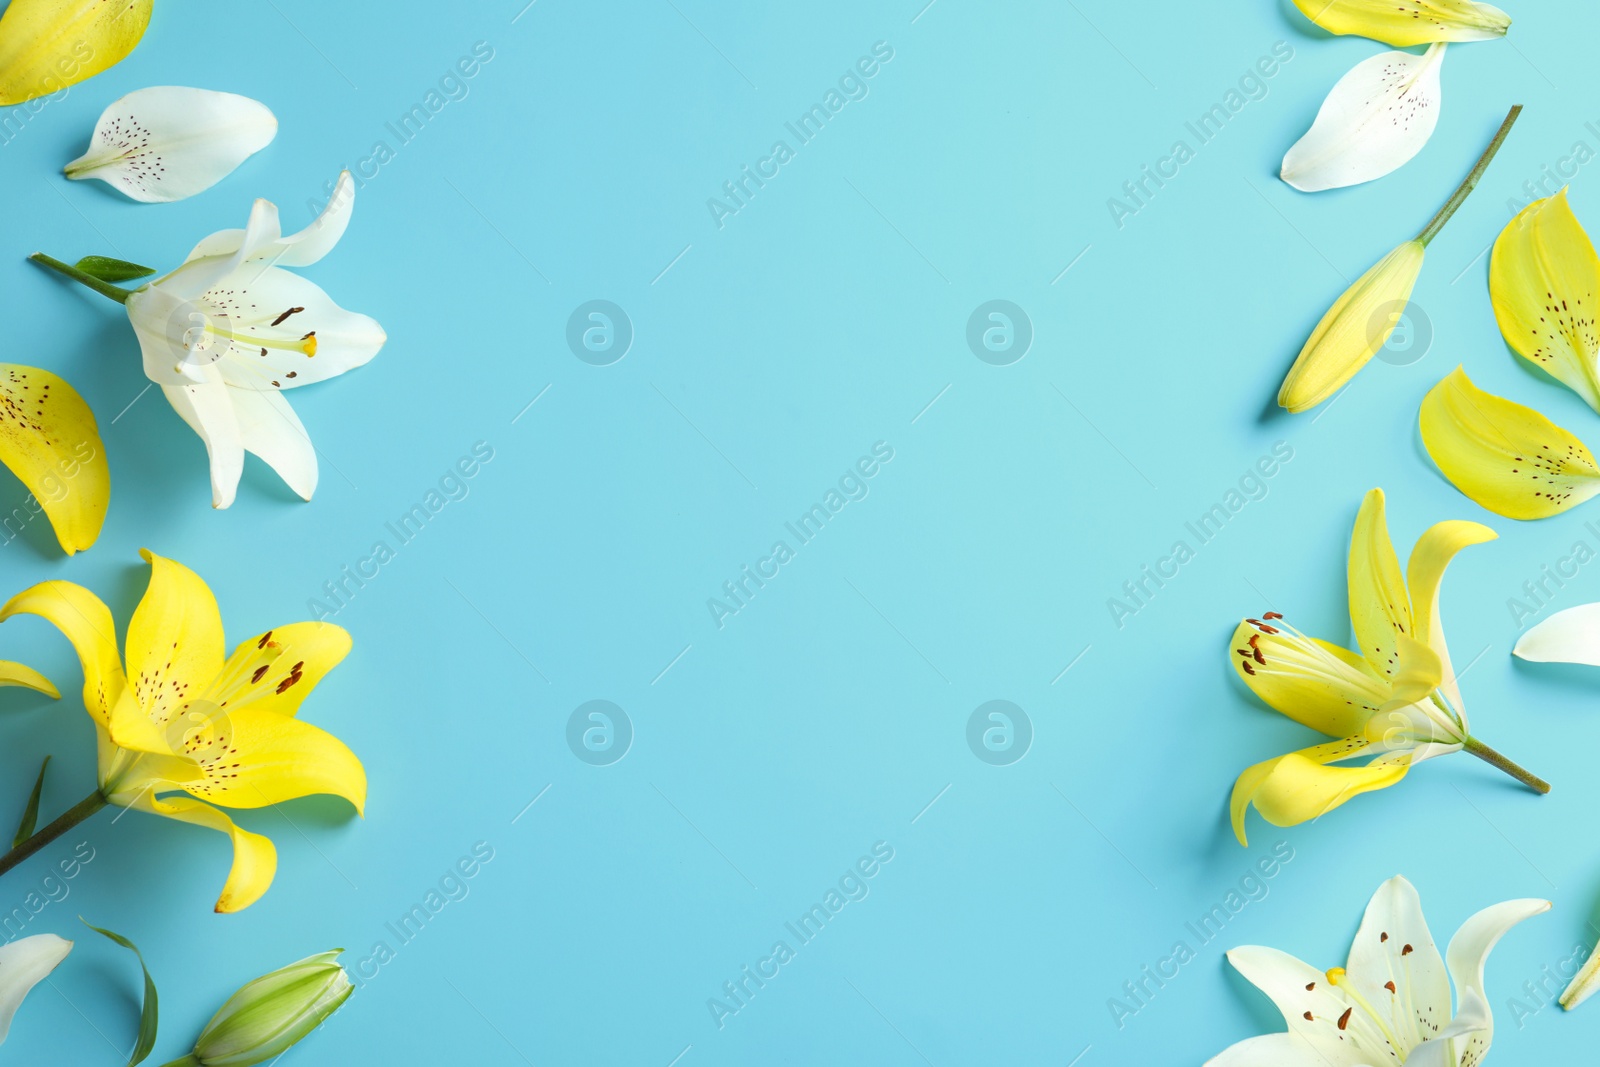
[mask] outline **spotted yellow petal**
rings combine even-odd
[[[93,545],[103,525],[110,498],[110,474],[94,415],[78,393],[62,378],[41,369],[0,363],[0,460],[24,483],[47,516],[62,548],[70,556]]]
[[[74,583],[57,580],[38,584],[16,595],[0,609],[0,622],[21,614],[35,615],[53,624],[72,644],[80,660],[84,676],[83,702],[88,713],[102,728],[108,726],[111,709],[122,696],[126,685],[123,669],[117,648],[115,627],[109,608],[90,591]]]
[[[0,661],[0,687],[16,687],[27,688],[59,700],[59,692],[50,680],[35,670],[23,664],[9,661]]]
[[[1232,638],[1230,658],[1242,681],[1260,698],[1280,714],[1334,738],[1347,737],[1362,732],[1368,719],[1390,700],[1390,685],[1378,676],[1361,656],[1335,645],[1299,634],[1278,619],[1252,620],[1241,621]]]
[[[1569,206],[1565,188],[1555,196],[1533,202],[1516,215],[1495,241],[1490,268],[1490,294],[1497,321],[1508,344],[1521,356],[1571,387],[1592,407],[1600,412],[1600,336],[1596,332],[1595,314],[1600,305],[1600,257]]]
[[[200,693],[218,673],[223,663],[223,629],[216,600],[204,581],[189,568],[143,549],[140,554],[152,565],[151,581],[130,622],[126,641],[127,669],[135,699],[113,709],[112,734],[119,744],[129,744],[119,735],[136,725],[126,720],[141,715],[157,727],[167,724],[180,707]]]
[[[259,808],[302,797],[321,794],[341,796],[363,812],[368,784],[362,764],[344,744],[331,734],[297,719],[254,707],[234,712],[226,708],[188,726],[181,749],[183,755],[198,762],[202,778],[182,785],[186,791],[204,800],[232,808]]]
[[[214,909],[220,914],[240,911],[257,901],[270,886],[274,878],[277,860],[275,847],[269,838],[238,828],[228,815],[198,800],[182,796],[159,798],[148,792],[129,806],[180,821],[212,829],[229,835],[233,845],[233,860],[229,875]]]
[[[0,105],[8,106],[56,92],[96,75],[124,59],[140,41],[151,17],[154,0],[12,0],[0,21]]]
[[[347,630],[327,622],[302,622],[276,628],[239,644],[218,676],[200,697],[230,711],[248,707],[293,717],[300,705],[322,678],[345,658],[353,645]]]
[[[1292,413],[1304,412],[1330,398],[1382,349],[1405,311],[1424,262],[1424,244],[1414,239],[1395,248],[1359,278],[1339,298],[1319,322],[1282,383],[1277,403]]]
[[[1387,530],[1384,495],[1379,488],[1366,493],[1352,535],[1348,567],[1349,609],[1360,652],[1381,677],[1392,681],[1399,666],[1398,634],[1412,634],[1413,626],[1409,599],[1398,560]]]
[[[1458,366],[1426,395],[1419,412],[1424,446],[1447,479],[1469,498],[1494,513],[1518,520],[1542,519],[1565,511],[1600,493],[1600,466],[1581,440],[1532,409],[1478,389]]]
[[[1241,844],[1248,844],[1244,822],[1251,804],[1272,825],[1283,827],[1297,825],[1315,819],[1361,793],[1388,787],[1403,779],[1409,768],[1409,754],[1390,751],[1359,736],[1315,746],[1260,763],[1246,770],[1237,780],[1229,806],[1233,828]],[[1334,762],[1361,757],[1376,752],[1380,753],[1370,764],[1357,767],[1328,766]]]
[[[1504,37],[1512,21],[1506,13],[1491,5],[1470,0],[1295,0],[1296,5],[1307,18],[1331,33],[1363,36],[1396,47],[1408,47],[1424,43],[1481,41]]]

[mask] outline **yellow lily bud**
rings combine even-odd
[[[1305,411],[1327,400],[1357,373],[1386,343],[1405,309],[1424,262],[1425,248],[1420,240],[1410,240],[1395,248],[1358,279],[1326,313],[1301,351],[1280,389],[1278,404],[1294,414]]]
[[[1498,8],[1471,0],[1295,0],[1296,5],[1305,16],[1320,27],[1334,34],[1362,36],[1401,48],[1427,43],[1480,41],[1504,37],[1512,23],[1510,17]]]

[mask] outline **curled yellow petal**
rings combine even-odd
[[[110,486],[109,470],[94,415],[78,393],[62,378],[41,369],[0,363],[0,460],[23,482],[45,512],[64,551],[70,556],[93,545],[100,532],[109,503]]]
[[[239,644],[216,679],[200,697],[231,710],[248,707],[291,717],[322,678],[345,658],[352,646],[350,635],[342,627],[326,622],[301,622],[278,627]]]
[[[215,907],[217,913],[230,913],[240,911],[257,901],[271,885],[275,874],[277,860],[275,847],[270,839],[239,828],[228,815],[198,800],[182,796],[161,799],[148,792],[129,806],[191,824],[205,827],[230,835],[234,852],[229,875]]]
[[[1296,5],[1307,18],[1331,33],[1358,35],[1401,48],[1425,43],[1480,41],[1505,36],[1511,24],[1511,18],[1497,7],[1468,0],[1295,0]]]
[[[1404,313],[1424,261],[1424,244],[1413,239],[1392,250],[1347,289],[1319,322],[1291,368],[1280,389],[1278,404],[1293,413],[1303,412],[1327,400],[1351,379],[1385,344]]]
[[[38,584],[16,595],[0,609],[0,622],[21,614],[35,615],[53,624],[72,644],[80,660],[84,676],[83,700],[86,710],[99,726],[107,727],[111,709],[122,696],[126,683],[116,643],[114,622],[109,608],[90,591],[74,583],[56,580]]]
[[[1244,772],[1237,781],[1230,802],[1231,821],[1239,843],[1248,845],[1244,820],[1251,804],[1272,825],[1283,827],[1309,822],[1359,794],[1393,785],[1404,777],[1409,768],[1409,754],[1389,752],[1359,736],[1301,750],[1255,765]],[[1365,755],[1376,750],[1384,753],[1362,767],[1337,767],[1328,764]]]
[[[141,40],[151,16],[154,0],[13,0],[0,18],[0,105],[13,105],[58,91],[98,74],[124,59]]]
[[[49,679],[33,669],[23,664],[9,661],[0,661],[0,687],[16,687],[27,688],[59,700],[60,693]]]
[[[1532,520],[1559,514],[1600,493],[1600,464],[1579,439],[1537,411],[1477,388],[1459,366],[1429,391],[1421,406],[1419,419],[1423,444],[1446,478],[1465,495],[1491,512],[1513,519]]]
[[[1464,706],[1443,635],[1439,595],[1443,574],[1455,555],[1463,548],[1497,539],[1498,533],[1474,521],[1448,520],[1431,526],[1416,542],[1407,565],[1407,585],[1412,598],[1414,637],[1433,650],[1440,660],[1442,671],[1441,688],[1457,710]]]
[[[1593,409],[1600,411],[1600,371],[1596,371],[1600,350],[1600,337],[1596,333],[1595,315],[1600,303],[1600,257],[1569,206],[1565,188],[1555,196],[1533,202],[1516,215],[1495,241],[1490,268],[1490,298],[1503,336],[1516,353],[1574,389]]]

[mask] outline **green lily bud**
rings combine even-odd
[[[345,1002],[355,988],[337,959],[341,949],[309,957],[247,983],[225,1003],[203,1030],[191,1054],[165,1067],[249,1067],[275,1058],[315,1030]]]

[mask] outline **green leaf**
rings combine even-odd
[[[117,259],[99,256],[89,256],[79,260],[75,268],[101,281],[116,283],[139,279],[155,274],[156,269]]]
[[[139,960],[144,973],[144,993],[140,1027],[137,1042],[126,1067],[135,1067],[150,1054],[156,1039],[158,1023],[158,998],[156,986],[137,946],[126,938],[111,931],[93,926],[80,916],[80,921],[94,931],[134,953]]]
[[[37,826],[38,813],[45,776],[51,757],[46,755],[12,844],[13,849],[18,848],[33,836]]]

